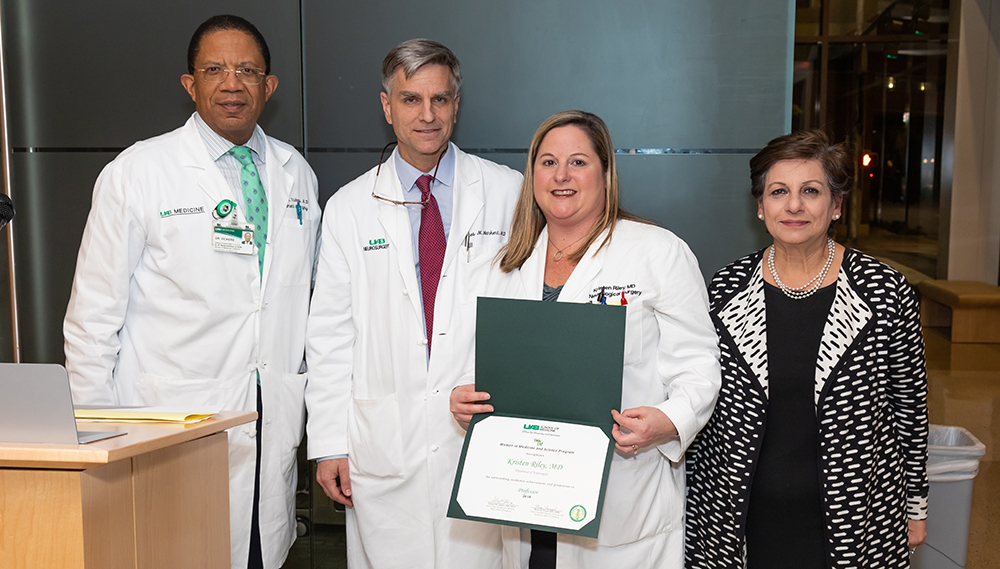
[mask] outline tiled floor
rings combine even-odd
[[[282,569],[347,569],[346,550],[346,537],[343,525],[316,524],[313,528],[312,533],[308,536],[299,538],[293,546]]]
[[[981,460],[979,475],[974,479],[967,569],[992,569],[1000,567],[1000,457],[996,446],[1000,441],[1000,344],[952,344],[948,339],[948,329],[925,329],[925,339],[930,393],[928,402],[931,423],[964,427],[986,445],[986,453]]]

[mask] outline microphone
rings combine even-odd
[[[0,193],[0,230],[13,219],[15,212],[11,199],[7,194]]]

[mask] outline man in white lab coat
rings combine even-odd
[[[317,478],[330,498],[347,505],[348,559],[351,568],[499,568],[501,549],[499,526],[446,518],[446,512],[464,433],[449,411],[449,394],[456,385],[472,383],[476,298],[483,290],[489,265],[505,240],[522,177],[516,171],[462,152],[449,140],[457,115],[461,83],[460,65],[452,52],[437,42],[420,39],[404,42],[390,51],[383,63],[382,108],[397,137],[398,146],[388,160],[339,190],[327,203],[316,286],[310,313],[307,348],[310,376],[307,388],[309,458],[320,459]]]
[[[76,404],[213,406],[221,409],[259,411],[259,421],[229,431],[232,568],[279,568],[295,538],[294,495],[296,480],[295,457],[304,426],[304,338],[320,217],[316,177],[306,162],[291,146],[266,136],[256,122],[279,80],[270,73],[270,56],[264,39],[252,24],[235,16],[213,16],[193,35],[188,54],[188,72],[180,80],[194,101],[196,111],[182,128],[135,144],[108,165],[98,179],[77,262],[76,275],[64,325],[66,361]]]

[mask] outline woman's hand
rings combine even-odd
[[[450,398],[450,409],[454,416],[457,422],[461,425],[463,429],[467,429],[473,415],[477,413],[488,413],[494,410],[491,404],[480,404],[476,402],[489,400],[490,396],[487,392],[474,392],[474,385],[468,384],[459,386],[453,389]]]
[[[612,409],[612,415],[615,422],[613,433],[616,443],[616,449],[623,453],[634,453],[647,446],[661,443],[678,435],[675,425],[662,411],[654,407],[644,406],[625,410],[621,413]]]
[[[926,520],[916,520],[910,519],[908,522],[908,545],[911,549],[921,545],[925,542],[926,536]]]

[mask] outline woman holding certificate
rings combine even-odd
[[[712,313],[721,337],[724,383],[716,411],[688,456],[687,563],[691,568],[908,568],[910,550],[924,541],[927,510],[927,390],[919,309],[914,293],[902,275],[873,258],[833,242],[833,223],[840,217],[843,199],[852,182],[852,157],[841,145],[831,145],[822,131],[797,132],[773,140],[750,161],[751,191],[757,202],[757,212],[773,239],[773,245],[736,261],[718,272],[710,285]]]
[[[516,208],[508,244],[500,251],[487,287],[489,296],[583,303],[627,305],[621,412],[607,409],[614,420],[615,447],[597,540],[560,533],[552,546],[539,545],[544,536],[514,527],[504,527],[504,566],[514,568],[682,567],[683,555],[684,451],[711,415],[720,384],[717,337],[709,316],[706,289],[694,255],[678,236],[621,210],[614,150],[607,127],[598,116],[580,111],[566,111],[552,116],[539,127],[531,143],[524,181]],[[489,398],[469,385],[456,388],[450,400],[456,419],[466,427],[474,413],[493,412],[492,405],[475,403]]]

